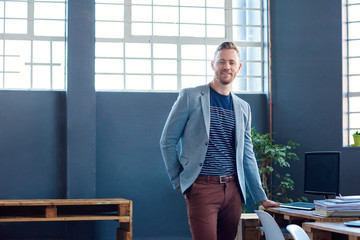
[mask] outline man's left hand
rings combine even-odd
[[[275,202],[270,200],[263,200],[265,201],[261,201],[260,203],[264,208],[275,207],[280,207],[280,203]]]

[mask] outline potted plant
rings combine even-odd
[[[252,129],[252,138],[255,156],[258,161],[260,175],[264,189],[269,199],[285,203],[289,202],[293,202],[293,200],[287,196],[288,192],[294,190],[294,182],[289,173],[284,173],[282,174],[277,170],[284,167],[289,168],[290,166],[289,160],[300,160],[296,153],[291,151],[299,145],[292,141],[288,141],[286,145],[280,144],[275,144],[271,133],[261,134]],[[306,201],[306,197],[298,198],[298,201]]]
[[[357,131],[353,134],[354,142],[354,146],[360,146],[360,132],[358,131]]]

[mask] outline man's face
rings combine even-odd
[[[220,84],[227,85],[232,83],[235,78],[241,67],[241,65],[239,61],[239,57],[235,49],[221,49],[215,57],[214,61],[211,62],[212,67],[214,71],[214,80],[219,82]]]

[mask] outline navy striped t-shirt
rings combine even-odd
[[[235,161],[236,157],[235,144],[235,117],[231,95],[225,96],[218,93],[210,87],[210,132],[209,143],[204,164],[200,173],[202,175],[227,175],[236,173],[236,165]]]

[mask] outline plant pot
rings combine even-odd
[[[360,146],[360,135],[353,135],[354,141],[354,145],[352,146]]]

